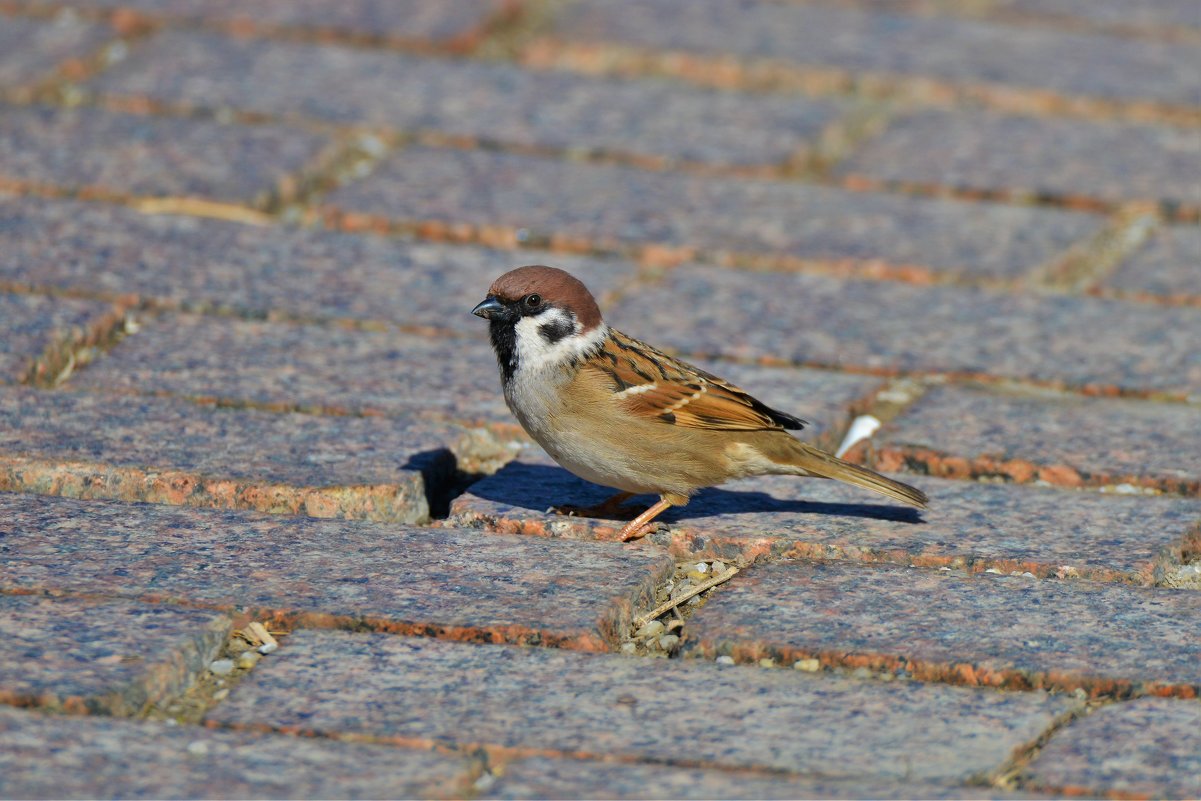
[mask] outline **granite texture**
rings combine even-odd
[[[1012,11],[1055,18],[1084,20],[1100,25],[1125,29],[1136,28],[1157,28],[1172,30],[1181,27],[1201,28],[1201,10],[1193,0],[1143,0],[1137,3],[1131,3],[1126,0],[995,0],[993,7],[998,11]]]
[[[342,798],[346,799],[407,798],[437,798],[461,796],[470,787],[472,767],[466,758],[433,752],[398,749],[385,746],[252,733],[215,731],[195,726],[171,726],[155,722],[100,718],[83,719],[0,708],[0,795],[6,798],[94,799],[99,798],[146,799]]]
[[[1201,305],[1201,271],[1198,254],[1201,250],[1201,227],[1171,226],[1156,233],[1146,245],[1130,254],[1112,275],[1098,284],[1098,289],[1132,295]]]
[[[233,109],[277,115],[297,115],[348,124],[368,124],[534,148],[640,155],[665,160],[736,166],[781,165],[801,153],[843,109],[836,101],[712,91],[663,81],[590,78],[563,72],[537,72],[493,62],[454,62],[337,46],[263,42],[167,32],[135,51],[126,62],[99,76],[91,85],[98,92],[208,109]]]
[[[482,338],[423,337],[411,334],[176,314],[139,319],[139,329],[71,380],[71,386],[82,389],[162,394],[261,406],[278,410],[298,409],[336,414],[439,417],[471,422],[516,424],[503,399],[496,361],[484,332]]]
[[[1038,481],[1070,487],[1127,485],[1190,495],[1201,494],[1201,406],[1107,398],[1007,393],[967,387],[938,387],[879,432],[865,447],[871,462],[883,470],[907,469],[954,478],[994,476],[1021,483]]]
[[[640,321],[629,333],[660,345],[741,358],[778,359],[813,365],[845,365],[884,371],[916,371],[1021,378],[1098,389],[1152,390],[1183,396],[1201,391],[1201,353],[1194,345],[1201,337],[1201,312],[1192,308],[1159,308],[1091,298],[1008,293],[957,287],[931,287],[783,273],[755,273],[752,280],[740,272],[688,265],[677,269],[660,285],[624,299],[609,316]]]
[[[1195,106],[1201,98],[1192,46],[938,16],[878,13],[871,10],[753,0],[584,0],[565,11],[552,32],[561,39],[629,45],[658,50],[677,50],[715,57],[730,54],[749,60],[773,60],[801,68],[816,67],[930,78],[961,84],[1005,84],[1109,99],[1150,100]]]
[[[584,798],[599,799],[864,799],[939,799],[1000,798],[1019,795],[977,786],[886,781],[874,777],[828,778],[809,776],[793,776],[752,771],[725,771],[647,764],[619,764],[595,761],[535,757],[505,764],[498,772],[500,777],[483,793],[486,798],[510,799]]]
[[[1195,698],[1201,687],[1201,642],[1190,629],[1201,610],[1201,593],[1171,589],[1126,587],[1074,581],[1049,581],[1023,576],[966,576],[949,571],[895,567],[865,568],[860,566],[798,563],[758,566],[729,583],[689,620],[686,634],[691,654],[711,659],[724,654],[751,663],[767,657],[785,665],[814,657],[824,665],[906,674],[921,680],[1018,689],[1084,690],[1091,696],[1127,696],[1149,693]]]
[[[863,490],[832,482],[777,476],[743,480],[700,492],[687,507],[671,509],[659,518],[669,527],[647,538],[681,558],[719,558],[743,563],[764,558],[816,558],[1010,572],[1145,584],[1158,582],[1196,548],[1195,540],[1201,533],[1201,500],[1112,495],[899,476],[925,490],[931,497],[930,509],[919,513]],[[612,492],[576,478],[561,468],[524,457],[475,484],[452,502],[449,524],[493,531],[575,539],[613,538],[620,522],[549,514],[544,510],[555,504],[590,505],[604,500]],[[630,502],[631,511],[641,511],[655,499],[645,495]]]
[[[113,323],[116,315],[111,305],[101,302],[34,295],[0,293],[0,320],[3,326],[0,338],[0,382],[13,383],[33,377],[43,377],[59,360],[55,355],[93,340],[104,322]]]
[[[953,783],[995,769],[1075,702],[1038,693],[1010,694],[917,684],[889,685],[799,674],[795,671],[761,672],[700,663],[665,662],[553,650],[474,645],[371,634],[301,631],[207,716],[211,723],[241,727],[265,726],[299,733],[369,735],[399,744],[438,744],[513,749],[518,753],[680,762],[700,767],[751,768],[817,773],[830,778],[868,777]]]
[[[75,8],[94,12],[113,11],[158,23],[200,23],[228,28],[238,33],[277,33],[291,29],[314,34],[378,42],[466,47],[475,43],[489,23],[516,7],[514,0],[456,0],[452,4],[435,0],[345,0],[335,3],[318,0],[256,0],[252,13],[240,0],[68,0],[26,0],[35,6],[58,6],[68,4]]]
[[[873,181],[987,191],[1002,190],[1024,196],[1059,198],[1093,198],[1113,203],[1136,200],[1155,200],[1197,208],[1201,203],[1201,182],[1196,180],[1196,165],[1201,159],[1201,139],[1193,128],[1010,116],[981,113],[923,111],[900,118],[836,169],[841,176],[864,176]]]
[[[81,202],[31,199],[0,199],[0,280],[42,287],[135,296],[160,305],[205,310],[227,310],[256,317],[334,318],[471,333],[484,345],[486,325],[469,313],[495,278],[512,268],[547,256],[463,246],[412,243],[391,237],[366,236],[279,227],[264,227],[191,217],[146,215],[125,208]],[[555,254],[554,263],[580,277],[600,299],[634,276],[632,264]]]
[[[1022,777],[1023,785],[1047,792],[1075,796],[1123,798],[1198,798],[1201,793],[1201,705],[1169,699],[1144,698],[1103,708],[1057,733],[1026,768]]]
[[[106,25],[89,23],[68,17],[62,17],[51,20],[40,20],[15,17],[4,17],[0,29],[0,90],[30,88],[39,82],[54,77],[56,71],[66,64],[91,56],[106,42],[115,38],[115,32]]]
[[[25,388],[0,388],[0,489],[87,498],[102,498],[224,508],[246,508],[279,513],[417,523],[429,518],[428,494],[450,479],[457,457],[468,456],[464,430],[433,421],[276,414],[262,411],[205,407],[175,399],[39,391]]]
[[[330,193],[326,205],[353,223],[360,217],[529,231],[531,240],[602,250],[653,247],[705,252],[709,258],[754,258],[770,264],[818,261],[923,277],[940,274],[960,274],[993,279],[1017,278],[1098,229],[1100,218],[1072,212],[851,192],[833,188],[780,181],[750,181],[675,173],[648,172],[621,166],[569,162],[496,152],[444,150],[416,147],[393,154],[369,177]]]
[[[185,691],[223,646],[231,627],[230,617],[211,611],[113,601],[0,595],[0,702],[21,706],[38,706],[64,712],[121,715],[136,715],[149,705]]]
[[[21,189],[46,187],[98,196],[180,196],[256,205],[286,197],[295,189],[297,175],[317,158],[330,142],[322,135],[272,125],[236,126],[213,121],[176,119],[109,112],[93,108],[55,109],[46,106],[7,107],[0,116],[0,187]]]
[[[672,560],[651,549],[625,549],[610,544],[570,543],[529,538],[481,536],[478,532],[439,530],[145,505],[93,502],[0,493],[0,587],[8,591],[107,594],[250,612],[291,625],[367,628],[472,641],[538,644],[603,651],[625,634],[633,612],[649,602],[654,585],[672,572]]]

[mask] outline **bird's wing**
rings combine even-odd
[[[762,430],[801,429],[806,421],[770,408],[738,387],[683,361],[674,358],[617,331],[613,330],[601,349],[587,360],[582,368],[609,382],[614,397],[629,413],[670,424],[691,428],[727,430]]]

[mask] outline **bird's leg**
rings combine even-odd
[[[650,523],[654,518],[675,504],[662,496],[659,501],[625,525],[619,533],[619,540],[623,542],[643,537],[655,530],[658,524]]]
[[[550,510],[557,514],[594,518],[619,519],[627,517],[629,512],[621,505],[635,493],[619,492],[601,503],[588,507],[582,507],[571,505],[556,505]]]

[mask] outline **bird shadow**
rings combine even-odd
[[[661,517],[666,522],[678,522],[736,514],[790,514],[846,517],[914,524],[925,523],[918,509],[892,504],[852,503],[812,500],[778,498],[765,492],[715,487],[700,491],[687,506],[672,508]],[[551,506],[567,503],[582,507],[599,504],[613,494],[613,490],[587,482],[556,466],[511,462],[489,479],[472,486],[470,493],[484,500],[543,513]],[[654,501],[653,496],[641,496],[627,502],[632,517]],[[644,505],[638,502],[643,498],[648,499]]]

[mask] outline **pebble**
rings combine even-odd
[[[209,669],[215,676],[226,676],[232,673],[235,666],[233,661],[229,659],[218,659],[209,664]]]
[[[771,668],[777,666],[774,660],[770,658],[764,658],[759,660],[758,664],[764,668]]]
[[[716,663],[722,665],[734,665],[735,663],[734,659],[730,656],[726,655],[721,655],[716,658]]]
[[[726,564],[721,561],[714,561],[711,565],[711,570],[714,575],[720,575],[728,569]]]
[[[228,696],[230,692],[230,688],[221,689],[214,693],[212,697],[214,701],[219,702],[223,700]]]
[[[628,655],[634,655],[637,651],[637,645],[633,642],[623,642],[619,651],[623,654]]]
[[[636,637],[642,639],[648,639],[656,637],[662,634],[665,628],[664,624],[657,620],[651,620],[636,631]]]
[[[853,678],[860,679],[871,679],[875,674],[869,669],[865,667],[861,667],[854,670],[851,674]]]
[[[254,651],[244,651],[238,656],[237,663],[237,667],[246,670],[253,668],[262,658],[260,654]]]
[[[658,641],[661,648],[668,651],[675,647],[679,642],[680,639],[678,635],[670,634],[666,634],[661,636]]]
[[[209,750],[208,744],[204,741],[200,740],[196,740],[189,743],[186,748],[187,752],[191,755],[196,756],[202,756],[208,754]]]
[[[278,647],[278,643],[265,643],[257,649],[259,653],[264,655],[269,654],[275,651]]]
[[[820,668],[820,661],[815,658],[797,660],[793,665],[793,669],[809,672],[817,672]]]

